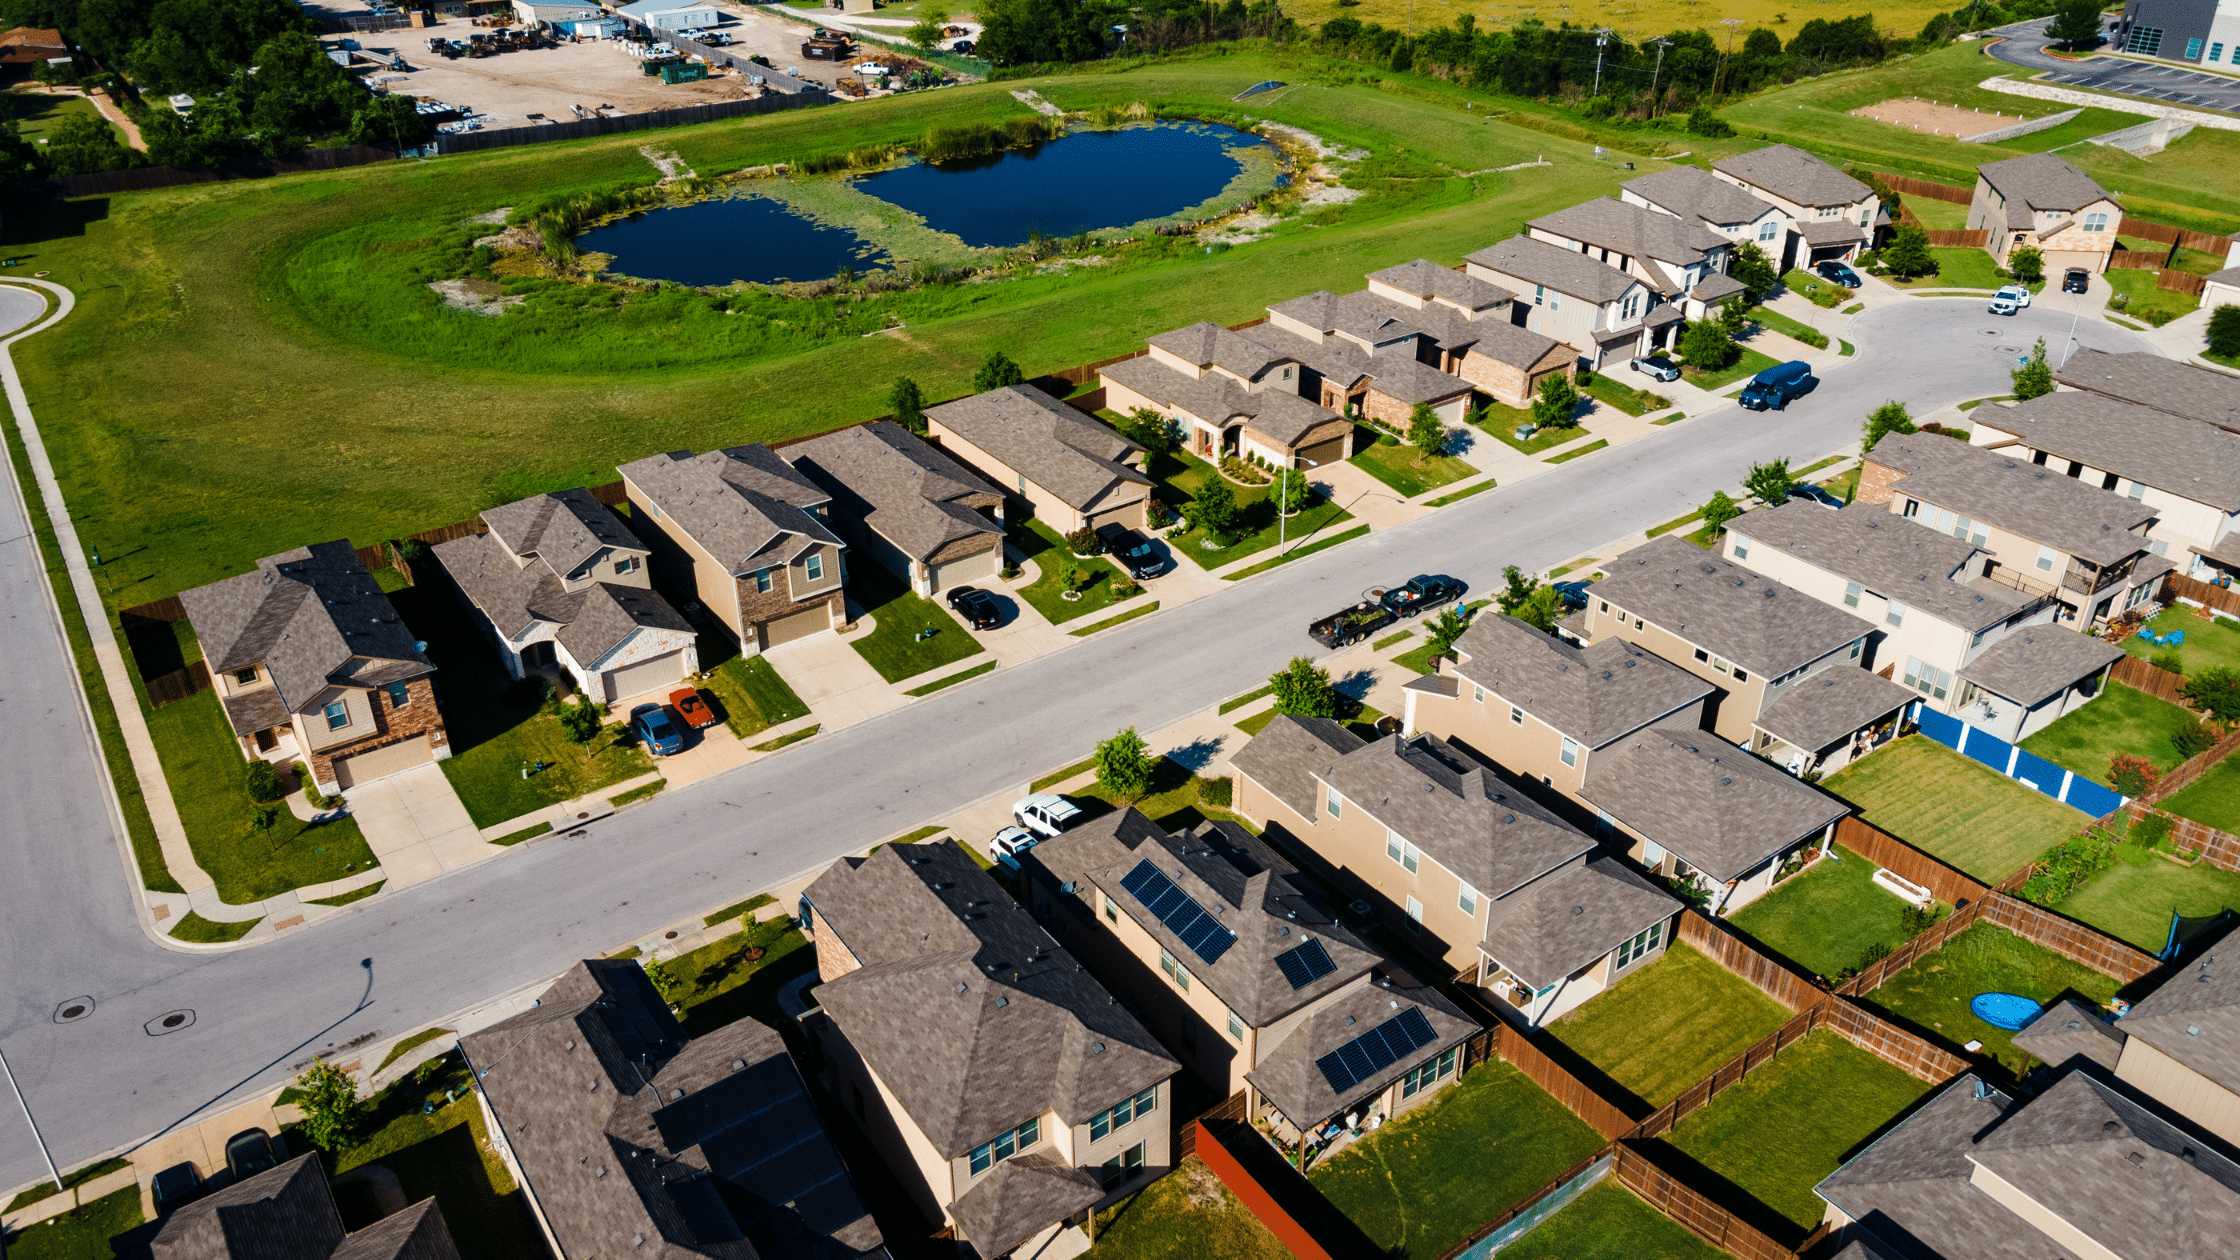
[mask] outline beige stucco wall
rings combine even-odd
[[[2240,1096],[2197,1072],[2133,1035],[2126,1040],[2116,1068],[2117,1077],[2182,1115],[2216,1137],[2240,1145]]]
[[[727,568],[656,508],[640,488],[625,478],[625,493],[633,508],[633,520],[641,524],[640,538],[647,543],[654,562],[672,583],[690,590],[711,616],[743,641],[754,639],[741,621],[737,586]],[[649,532],[641,527],[648,522],[654,527]]]
[[[981,473],[1009,498],[1023,500],[1030,505],[1033,515],[1064,535],[1082,528],[1086,515],[1000,460],[929,416],[928,436],[945,451]],[[1103,512],[1126,501],[1130,494],[1139,501],[1148,494],[1146,488],[1123,482],[1109,488],[1089,505],[1090,513]],[[1127,406],[1156,406],[1129,392]],[[1107,393],[1107,404],[1119,410],[1122,401]]]
[[[2157,512],[2145,533],[2148,540],[2162,542],[2163,552],[2185,573],[2192,558],[2189,547],[2211,548],[2240,522],[2240,513],[2231,513],[2171,491],[2114,475],[2109,470],[2051,453],[2045,466],[2066,473],[2071,463],[2079,466],[2072,478],[2132,498]],[[2012,409],[1996,404],[1988,404],[1974,412],[1970,440],[1973,445],[1998,448],[2001,453],[2034,460],[2040,450],[2017,432],[1999,426]],[[2017,430],[2025,427],[2018,421],[2009,421]]]
[[[1451,701],[1425,696],[1416,704],[1416,727],[1461,745],[1517,775],[1538,780],[1585,804],[1579,790],[1594,750],[1581,744],[1571,766],[1562,761],[1564,734],[1532,713],[1529,709],[1472,680],[1468,660],[1441,667],[1459,678],[1458,695]],[[1671,722],[1693,729],[1703,726],[1703,700],[1695,700],[1652,721]],[[1511,720],[1511,708],[1520,710],[1518,720]],[[1626,731],[1606,742],[1614,744]]]
[[[2010,1210],[2053,1242],[2085,1260],[2137,1260],[2137,1257],[2126,1257],[2102,1245],[2069,1222],[2057,1207],[2040,1202],[1977,1162],[1970,1175],[1969,1184],[1991,1199]],[[2089,1208],[2088,1203],[2061,1206]]]
[[[1586,611],[1590,642],[1612,636],[1642,647],[1719,688],[1711,730],[1725,740],[1747,748],[1756,719],[1778,694],[1772,679],[1753,663],[1725,660],[1688,639],[1644,618],[1630,615],[1607,600],[1595,598]],[[1827,667],[1864,660],[1864,630],[1855,650],[1850,643],[1832,650],[1808,663],[1797,681]],[[1710,659],[1696,659],[1700,650]]]
[[[1388,827],[1368,804],[1344,798],[1337,817],[1330,816],[1331,792],[1326,785],[1318,785],[1318,818],[1310,834],[1301,838],[1350,885],[1376,894],[1368,899],[1386,923],[1424,952],[1441,958],[1454,970],[1474,963],[1478,944],[1483,938],[1491,893],[1475,889],[1473,912],[1465,913],[1459,906],[1462,879],[1419,846],[1415,872],[1387,856]],[[1421,907],[1421,919],[1412,923],[1406,911],[1410,897]]]

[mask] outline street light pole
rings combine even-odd
[[[23,1113],[56,1187],[58,1193],[67,1193],[67,1189],[46,1145],[26,1100],[6,1061],[4,1053],[0,1053],[0,1075],[4,1075]]]
[[[1287,536],[1288,479],[1279,477],[1279,538],[1278,557],[1284,554]],[[1319,462],[1300,456],[1297,460],[1309,467],[1319,467]]]

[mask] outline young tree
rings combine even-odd
[[[685,994],[685,981],[660,960],[648,959],[642,963],[643,970],[663,1001],[671,1005],[676,1005]]]
[[[1577,422],[1576,412],[1582,397],[1569,375],[1564,373],[1551,373],[1542,379],[1531,409],[1534,423],[1537,427],[1563,429],[1574,426]]]
[[[576,702],[562,705],[560,713],[560,721],[566,736],[570,742],[580,745],[588,745],[598,736],[603,724],[602,715],[596,706],[580,698]]]
[[[1328,672],[1316,666],[1309,657],[1293,657],[1284,669],[1269,679],[1275,701],[1274,708],[1277,713],[1314,717],[1338,717],[1344,701],[1334,687]]]
[[[1682,336],[1680,350],[1688,365],[1700,371],[1716,371],[1730,365],[1740,353],[1728,332],[1717,319],[1706,318],[1693,321]]]
[[[1275,470],[1274,479],[1269,492],[1269,500],[1286,516],[1296,514],[1311,503],[1311,489],[1304,473],[1295,468],[1285,467]]]
[[[1717,491],[1700,510],[1701,518],[1714,535],[1723,533],[1727,524],[1742,513],[1742,508],[1723,491]]]
[[[316,1063],[295,1080],[294,1086],[305,1132],[320,1149],[331,1154],[345,1149],[354,1142],[353,1129],[362,1111],[355,1081],[335,1065],[322,1061]]]
[[[1779,280],[1778,272],[1762,249],[1755,242],[1744,242],[1739,246],[1729,267],[1728,276],[1746,287],[1748,300],[1752,302],[1760,302]]]
[[[1417,402],[1413,408],[1407,430],[1407,438],[1410,444],[1427,454],[1436,455],[1441,453],[1448,439],[1448,429],[1426,402]]]
[[[996,350],[987,357],[974,376],[973,389],[978,393],[1024,383],[1025,377],[1018,365],[1002,350]]]
[[[1526,575],[1517,566],[1511,565],[1503,569],[1504,589],[1495,595],[1495,603],[1501,612],[1544,631],[1552,631],[1561,610],[1561,595],[1552,587]]]
[[[1116,804],[1125,805],[1133,804],[1148,792],[1158,759],[1132,726],[1097,744],[1095,755],[1096,771],[1098,784],[1111,793]]]
[[[2035,284],[2044,280],[2043,253],[2035,247],[2017,247],[2010,255],[2008,269],[2017,281],[2023,284]]]
[[[1233,532],[1237,524],[1238,512],[1233,493],[1225,479],[1217,476],[1209,478],[1184,510],[1193,527],[1212,535],[1225,535]]]
[[[1913,224],[1902,224],[1895,229],[1890,246],[1881,253],[1881,259],[1888,270],[1902,278],[1927,274],[1937,270],[1925,230]]]
[[[2240,721],[2240,671],[2228,666],[2213,666],[2189,677],[2181,692],[2187,699],[2221,723],[2230,724]]]
[[[1179,448],[1180,441],[1173,421],[1158,411],[1148,408],[1134,408],[1129,415],[1128,436],[1153,456],[1169,455]]]
[[[1744,488],[1768,507],[1779,507],[1787,502],[1790,488],[1796,484],[1796,478],[1790,473],[1787,458],[1765,463],[1754,463],[1744,481]]]
[[[919,22],[909,28],[905,36],[911,43],[927,53],[937,51],[950,15],[937,8],[921,11]]]
[[[1874,410],[1863,424],[1862,454],[1871,452],[1882,438],[1894,434],[1910,434],[1918,431],[1904,402],[1891,400]]]
[[[2223,358],[2240,356],[2240,306],[2220,305],[2213,312],[2208,324],[2208,348],[2210,354]]]
[[[2011,376],[2013,395],[2016,400],[2029,400],[2054,392],[2055,386],[2044,339],[2039,337],[2034,346],[2030,358],[2012,370]]]
[[[1464,606],[1450,606],[1439,613],[1429,624],[1426,634],[1427,643],[1431,646],[1433,658],[1449,655],[1459,639],[1468,630],[1473,614]]]
[[[928,430],[924,414],[924,399],[920,387],[912,378],[902,377],[896,379],[890,390],[887,401],[894,421],[912,433],[923,436]]]
[[[2100,38],[2100,0],[2064,0],[2055,11],[2054,21],[2047,27],[2047,37],[2073,50],[2094,43]]]

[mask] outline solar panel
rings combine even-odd
[[[1208,964],[1214,963],[1237,942],[1237,935],[1208,912],[1148,860],[1142,860],[1122,881],[1122,886],[1177,936],[1188,949]]]
[[[1301,945],[1277,955],[1275,961],[1293,990],[1301,989],[1318,979],[1333,973],[1336,966],[1320,940],[1308,940]]]
[[[1420,1009],[1410,1008],[1372,1028],[1317,1059],[1316,1063],[1335,1093],[1342,1096],[1359,1084],[1399,1061],[1404,1056],[1432,1043],[1437,1037]]]
[[[651,1118],[669,1152],[680,1152],[698,1145],[739,1227],[754,1228],[760,1217],[789,1204],[782,1214],[815,1232],[829,1233],[864,1215],[864,1208],[790,1058],[779,1053],[655,1111]]]

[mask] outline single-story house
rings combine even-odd
[[[921,594],[929,597],[960,585],[995,580],[1003,566],[1003,528],[996,520],[1003,493],[934,446],[891,421],[854,426],[786,448],[785,455],[798,470],[833,494],[832,520],[859,553],[869,556]]]
[[[1029,384],[1001,388],[927,409],[928,434],[944,451],[979,473],[1008,499],[1022,501],[1035,516],[1063,535],[1109,523],[1141,529],[1153,481],[1140,467],[1144,449],[1105,426]],[[1006,507],[998,507],[998,522],[1006,520]]]

